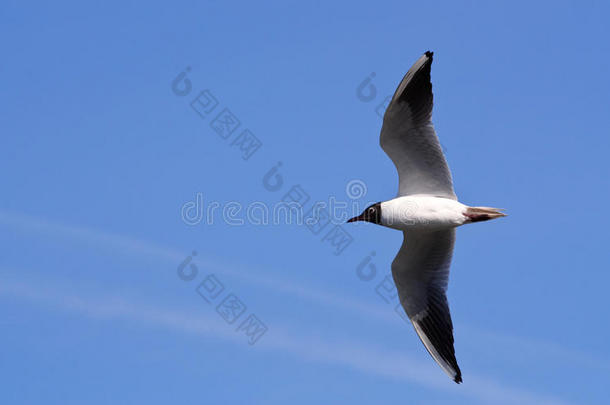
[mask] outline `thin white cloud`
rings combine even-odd
[[[483,403],[537,405],[569,405],[569,403],[553,397],[544,396],[513,388],[480,377],[469,375],[469,382],[458,386],[439,377],[438,370],[429,365],[418,362],[401,352],[391,352],[367,343],[357,342],[353,339],[329,341],[310,336],[304,337],[303,333],[290,333],[287,328],[274,324],[269,332],[255,345],[256,349],[277,352],[284,352],[304,361],[347,367],[367,374],[410,383],[415,383],[431,389],[447,391],[455,395],[465,395],[479,400]],[[185,310],[169,309],[147,305],[130,300],[111,296],[73,295],[64,288],[51,287],[47,281],[36,285],[5,279],[0,282],[0,296],[27,301],[39,305],[46,310],[53,308],[79,313],[89,318],[111,320],[126,320],[183,333],[193,334],[214,338],[247,348],[244,337],[217,320],[204,316],[190,317]],[[81,290],[71,285],[70,291]]]
[[[128,255],[162,259],[176,265],[190,252],[186,252],[158,245],[123,235],[111,233],[85,227],[74,226],[13,212],[0,211],[0,223],[30,233],[46,235],[54,238],[60,236],[65,237],[75,242],[90,241],[97,247],[110,248],[114,252],[121,252]],[[224,263],[206,258],[204,262],[198,255],[196,262],[216,269],[224,275],[233,276],[245,282],[288,295],[300,297],[316,304],[347,310],[360,316],[396,325],[402,322],[390,307],[372,306],[357,300],[341,296],[289,280],[282,280],[279,275],[269,277],[234,264],[228,266]],[[608,369],[605,364],[589,354],[565,348],[555,343],[505,335],[466,325],[459,325],[476,339],[492,340],[505,347],[513,347],[515,351],[529,350],[538,356],[545,356],[572,366],[577,363],[586,367]],[[167,324],[177,323],[181,329],[188,325],[197,329],[198,333],[204,333],[201,323],[193,324],[190,318],[176,320],[173,313],[165,317]],[[419,371],[427,368],[431,370],[431,377],[425,384],[434,386],[438,372],[427,364],[417,366],[418,374],[410,377],[413,382],[421,378]],[[484,391],[481,387],[496,387],[491,391],[498,394],[503,388],[492,381],[481,378],[477,396]],[[342,351],[334,347],[325,354],[332,358]],[[282,340],[275,342],[277,346],[285,345],[295,340]],[[311,355],[315,357],[318,349],[310,348]],[[372,361],[370,367],[374,369],[378,364]],[[385,368],[378,373],[387,373],[389,369]],[[235,339],[234,334],[225,339]],[[348,359],[344,358],[342,363],[349,363]],[[155,316],[156,322],[163,318]],[[310,346],[304,345],[301,351]],[[444,384],[438,388],[446,389]],[[560,403],[553,400],[548,403]],[[139,311],[141,316],[146,311]],[[267,342],[274,339],[266,338]],[[511,388],[512,393],[518,392]],[[325,347],[322,342],[319,347]],[[474,381],[470,375],[469,380]],[[341,347],[347,342],[342,342]]]
[[[105,248],[128,255],[162,259],[174,264],[181,262],[189,252],[170,248],[127,236],[84,227],[65,224],[19,213],[0,210],[0,224],[28,232],[45,235],[55,238],[59,236],[68,238],[76,242],[88,241],[90,245]],[[390,307],[375,306],[358,300],[340,296],[334,292],[330,293],[298,282],[282,279],[279,273],[270,278],[259,271],[254,271],[251,264],[247,268],[237,263],[228,264],[206,257],[197,256],[193,262],[216,269],[219,273],[234,277],[247,283],[292,296],[301,298],[320,305],[346,310],[364,317],[396,325],[403,322]],[[536,355],[562,362],[573,367],[575,365],[608,371],[610,366],[596,356],[573,349],[569,349],[550,341],[537,340],[488,331],[475,326],[459,324],[460,328],[475,339],[495,342],[497,346],[514,348],[520,352],[530,352]]]

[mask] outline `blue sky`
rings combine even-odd
[[[601,2],[455,2],[233,3],[176,2],[171,4],[129,2],[28,4],[8,0],[0,5],[0,41],[3,50],[0,128],[0,228],[0,281],[2,402],[17,404],[227,403],[280,404],[401,402],[410,403],[606,404],[610,330],[607,322],[609,173],[608,169],[610,80],[609,7]],[[377,145],[381,121],[376,111],[414,61],[427,49],[435,52],[432,75],[435,97],[433,120],[453,172],[456,191],[462,203],[506,207],[509,218],[459,228],[448,295],[455,327],[456,350],[465,383],[456,386],[429,357],[412,329],[382,297],[390,264],[403,239],[398,232],[367,224],[340,227],[351,243],[332,246],[333,223],[318,231],[299,224],[233,225],[217,217],[213,223],[183,221],[183,208],[202,194],[204,203],[275,204],[296,186],[314,200],[346,200],[346,185],[355,180],[367,190],[356,203],[393,198],[398,180],[392,164]],[[234,133],[217,133],[212,120],[226,108],[240,124]],[[203,91],[210,113],[200,116],[190,105]],[[250,155],[239,147],[253,135],[262,145]],[[240,311],[236,320],[222,310],[224,302],[235,302]],[[180,72],[187,72],[188,85],[171,86]],[[367,281],[358,276],[358,265],[375,273]],[[253,319],[264,332],[247,335]],[[184,267],[193,280],[179,278],[178,266]]]

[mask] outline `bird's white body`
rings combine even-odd
[[[411,195],[399,197],[381,203],[381,220],[380,225],[403,231],[412,230],[439,230],[453,228],[461,225],[467,222],[468,218],[465,214],[469,207],[453,199],[423,195]]]

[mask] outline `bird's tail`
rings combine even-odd
[[[501,211],[505,210],[503,209],[488,207],[468,207],[464,215],[470,219],[466,222],[474,222],[485,221],[497,218],[506,216],[507,215]]]

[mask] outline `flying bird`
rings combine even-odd
[[[400,301],[416,332],[429,353],[444,371],[457,383],[462,383],[462,375],[455,356],[453,329],[446,293],[455,238],[455,228],[465,224],[489,220],[505,216],[501,209],[486,207],[471,207],[459,202],[454,191],[452,177],[431,120],[433,101],[432,87],[430,78],[433,52],[428,51],[417,60],[401,81],[384,115],[379,144],[396,166],[399,178],[398,194],[396,198],[374,204],[366,208],[359,216],[352,218],[348,222],[365,221],[403,231],[403,243],[391,266],[393,277]]]

